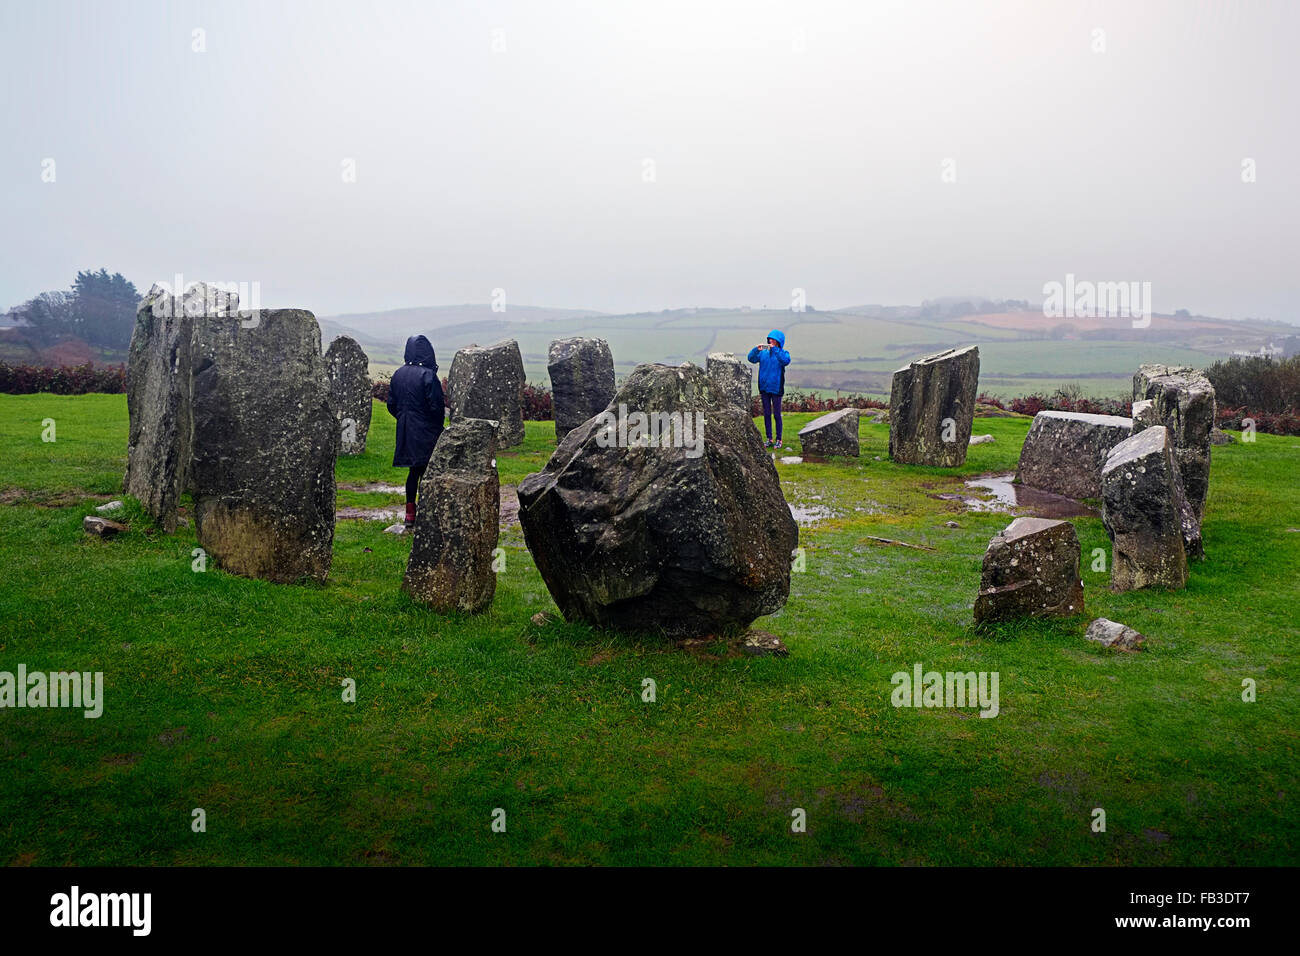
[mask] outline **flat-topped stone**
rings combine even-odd
[[[1073,498],[1095,498],[1101,495],[1101,470],[1111,449],[1132,434],[1132,420],[1117,416],[1057,411],[1042,411],[1036,415],[1022,447],[1015,479],[1018,483]]]
[[[1154,426],[1137,433],[1111,450],[1102,472],[1103,523],[1112,541],[1112,589],[1124,591],[1151,586],[1182,588],[1187,582],[1187,564],[1180,507],[1180,479],[1168,430],[1162,426]]]
[[[860,410],[854,407],[848,407],[821,416],[809,422],[798,432],[803,454],[823,457],[859,455],[859,442],[858,427]]]
[[[975,602],[974,615],[976,623],[1018,617],[1066,616],[1082,613],[1084,607],[1080,563],[1081,550],[1076,532],[1070,522],[1033,517],[1018,517],[991,539],[983,559],[980,591]]]

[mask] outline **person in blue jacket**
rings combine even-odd
[[[433,347],[424,334],[408,337],[404,354],[405,364],[395,371],[391,379],[387,404],[388,410],[396,419],[396,441],[393,466],[409,468],[405,489],[406,493],[405,528],[409,532],[414,526],[415,504],[419,483],[438,439],[444,428],[445,402]]]
[[[779,330],[772,330],[768,335],[766,344],[754,347],[749,353],[748,362],[759,364],[758,381],[767,438],[766,447],[782,448],[782,426],[781,400],[784,392],[785,368],[791,361],[790,353],[785,349],[785,334]],[[774,415],[776,424],[775,446],[773,442],[772,419]]]

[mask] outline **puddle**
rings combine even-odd
[[[946,493],[934,495],[938,499],[962,501],[971,511],[986,512],[1007,512],[1045,518],[1060,519],[1075,517],[1099,517],[1099,512],[1081,501],[1042,490],[1014,484],[1014,473],[979,477],[965,482],[966,487],[977,494]]]
[[[342,490],[366,493],[397,494],[405,494],[405,485],[393,485],[381,483],[357,484],[340,483],[337,487]]]
[[[835,512],[828,507],[821,505],[800,505],[790,504],[789,507],[792,515],[800,527],[808,527],[820,521],[827,520],[836,516]]]
[[[804,462],[804,458],[796,456],[788,456],[779,458],[780,464],[799,464]]]
[[[336,520],[363,520],[386,521],[401,521],[404,517],[404,506],[383,508],[369,508],[347,507],[337,509],[335,515]]]

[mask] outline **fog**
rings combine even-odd
[[[1066,278],[1151,282],[1154,310],[1300,321],[1297,256],[1300,5],[1281,2],[678,2],[279,3],[1,2],[0,309],[70,283],[77,269],[107,266],[142,287],[174,276],[260,284],[262,305],[307,307],[320,314],[487,300],[500,288],[509,303],[630,311],[701,305],[787,306],[795,287],[818,309],[966,294],[1041,300],[1044,284]]]

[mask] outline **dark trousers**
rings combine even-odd
[[[764,417],[766,437],[769,441],[773,438],[772,425],[772,418],[775,417],[776,427],[776,440],[781,441],[783,427],[781,407],[781,396],[764,392],[760,392],[762,406]]]
[[[426,465],[411,468],[408,473],[405,487],[407,504],[413,503],[416,499],[419,483],[427,467],[427,462]]]

